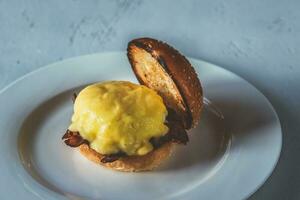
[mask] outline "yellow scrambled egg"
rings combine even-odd
[[[74,131],[78,131],[82,137],[90,142],[90,147],[102,154],[113,154],[121,151],[129,155],[145,155],[154,148],[148,140],[153,137],[160,137],[167,133],[168,127],[164,124],[167,111],[162,99],[156,92],[150,89],[145,86],[139,85],[124,81],[111,81],[109,82],[97,83],[89,86],[82,90],[77,97],[74,106],[74,112],[69,130]]]

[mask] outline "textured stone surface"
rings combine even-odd
[[[292,200],[300,199],[300,172],[299,167],[300,161],[300,131],[299,127],[300,99],[300,11],[300,1],[294,0],[287,1],[257,0],[250,1],[230,0],[224,0],[152,1],[129,0],[125,1],[104,1],[54,0],[48,1],[30,0],[26,1],[12,0],[0,0],[0,89],[17,78],[44,65],[70,57],[97,52],[119,50],[125,50],[128,40],[140,36],[149,36],[165,40],[178,48],[186,55],[206,60],[224,67],[238,74],[253,84],[268,97],[279,115],[283,130],[284,138],[283,149],[279,164],[273,174],[259,191],[254,194],[250,199],[260,200],[287,199]]]

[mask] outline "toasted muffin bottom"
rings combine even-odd
[[[91,148],[86,144],[79,145],[79,149],[81,153],[82,154],[87,158],[92,161],[108,168],[120,171],[129,172],[147,171],[152,170],[157,167],[165,160],[169,157],[175,144],[171,142],[167,142],[157,149],[156,149],[145,155],[141,156],[133,156],[123,157],[115,161],[106,163],[101,162],[101,159],[105,157]]]

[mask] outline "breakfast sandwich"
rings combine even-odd
[[[129,41],[127,52],[128,58],[134,73],[141,85],[125,81],[109,81],[92,84],[83,89],[74,100],[74,111],[70,125],[62,138],[68,146],[79,148],[80,152],[91,161],[112,169],[122,171],[141,171],[152,170],[169,157],[174,147],[178,144],[187,144],[189,140],[187,130],[193,128],[198,124],[203,104],[203,97],[201,84],[194,69],[185,57],[172,47],[165,43],[151,38],[140,38]]]

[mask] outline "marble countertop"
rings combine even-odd
[[[98,52],[120,50],[125,50],[128,41],[134,37],[147,36],[157,38],[168,42],[180,49],[185,55],[205,60],[219,65],[239,75],[254,85],[268,98],[278,113],[282,126],[284,136],[282,153],[278,164],[272,175],[263,186],[249,199],[254,200],[265,200],[300,199],[300,171],[298,166],[300,162],[300,134],[299,123],[300,103],[300,11],[300,1],[294,0],[287,1],[257,0],[250,1],[228,0],[149,1],[133,0],[103,1],[92,0],[88,1],[70,0],[61,1],[57,0],[48,1],[30,0],[26,1],[10,0],[0,0],[0,89],[17,78],[47,64],[71,57]]]

